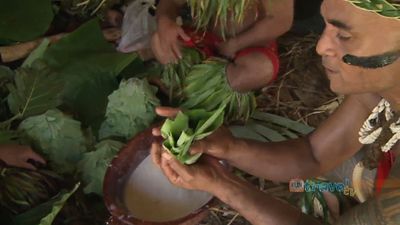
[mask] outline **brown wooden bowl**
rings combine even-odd
[[[130,176],[138,166],[150,153],[151,144],[155,141],[161,142],[161,138],[154,137],[152,134],[152,128],[150,128],[135,136],[119,153],[113,160],[106,173],[103,186],[103,191],[105,204],[112,216],[110,219],[109,224],[122,224],[145,225],[193,225],[198,223],[207,216],[208,210],[210,206],[215,204],[215,198],[211,199],[206,205],[184,217],[173,221],[163,222],[156,222],[146,221],[133,217],[125,205],[123,198],[124,188]]]

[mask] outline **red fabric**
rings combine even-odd
[[[206,57],[210,57],[218,55],[217,44],[223,41],[222,39],[210,32],[198,32],[194,29],[190,28],[184,28],[185,33],[191,38],[189,41],[184,41],[184,45],[188,47],[194,47],[198,49],[204,53]],[[277,43],[275,41],[270,43],[267,47],[253,47],[240,50],[236,55],[235,59],[239,58],[251,53],[255,52],[259,52],[264,54],[271,62],[273,66],[273,77],[271,81],[275,81],[278,75],[280,63]]]
[[[380,194],[381,191],[385,181],[387,178],[390,172],[390,171],[394,164],[395,158],[394,153],[393,155],[392,151],[387,151],[389,152],[384,153],[384,155],[378,166],[377,171],[376,183],[375,188],[376,186],[375,191],[377,195]]]
[[[276,42],[274,41],[266,47],[259,47],[247,48],[240,51],[236,54],[236,58],[242,57],[248,54],[255,52],[259,52],[264,54],[271,62],[273,66],[273,76],[271,82],[275,80],[276,80],[277,76],[278,76],[280,63],[278,51],[278,46]]]

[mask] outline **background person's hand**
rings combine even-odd
[[[4,161],[8,166],[12,166],[17,167],[34,170],[37,168],[35,166],[28,162],[28,160],[32,160],[38,162],[42,164],[46,164],[46,162],[41,156],[36,153],[28,146],[19,145],[13,144],[9,144],[11,145],[0,145],[0,160]]]
[[[159,20],[158,27],[157,31],[153,34],[151,42],[151,47],[154,54],[156,58],[159,62],[163,64],[176,63],[182,56],[180,48],[181,44],[179,38],[185,41],[189,41],[190,38],[184,31],[176,22],[166,18],[164,18]]]

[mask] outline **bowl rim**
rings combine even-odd
[[[157,142],[161,143],[162,138],[153,136],[152,129],[160,126],[160,124],[158,123],[143,131],[133,137],[118,153],[111,162],[107,170],[104,178],[103,187],[103,196],[104,202],[111,216],[121,221],[130,224],[132,223],[136,225],[175,225],[183,223],[198,216],[210,208],[217,205],[217,200],[215,196],[212,196],[210,200],[204,205],[198,209],[186,216],[175,220],[163,222],[159,222],[147,221],[137,218],[131,215],[126,209],[120,208],[111,193],[112,186],[115,180],[116,175],[115,172],[115,167],[121,166],[121,162],[123,157],[117,157],[120,155],[128,155],[132,151],[136,151],[134,146],[140,146],[137,144],[144,140],[148,140],[150,137],[150,143]],[[119,166],[112,166],[117,165]]]

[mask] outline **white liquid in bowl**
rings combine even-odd
[[[152,161],[149,155],[136,169],[129,178],[125,187],[124,194],[124,199],[126,207],[135,218],[146,221],[155,222],[164,222],[176,220],[184,217],[196,211],[206,204],[213,197],[208,193],[196,191],[192,191],[176,187],[169,182],[162,172]]]

